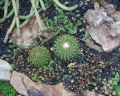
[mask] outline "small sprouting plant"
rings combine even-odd
[[[107,2],[104,0],[91,0],[92,3],[98,2],[99,3],[105,8],[109,7],[108,6]]]
[[[16,92],[17,93],[15,89],[8,83],[10,82],[0,81],[0,93],[3,93],[3,96],[16,96]]]
[[[120,96],[120,86],[118,84],[119,80],[120,82],[120,77],[118,72],[117,72],[114,79],[113,86],[115,89],[118,96]]]
[[[30,52],[30,57],[29,58],[31,63],[36,67],[43,67],[48,65],[51,60],[51,56],[49,51],[46,47],[42,46],[36,46],[38,47],[34,47]]]
[[[66,61],[72,60],[76,58],[78,55],[80,51],[80,48],[79,43],[74,36],[68,35],[63,35],[59,37],[58,37],[54,44],[54,47],[53,47],[55,55],[61,60]]]

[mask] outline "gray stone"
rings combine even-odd
[[[119,11],[115,11],[114,14],[111,15],[111,16],[116,22],[120,20],[120,12]]]
[[[27,48],[31,45],[33,45],[37,43],[35,38],[42,35],[43,36],[47,38],[53,34],[55,32],[41,32],[41,31],[38,26],[36,18],[31,18],[31,19],[27,25],[22,28],[21,28],[20,32],[21,30],[20,34],[21,33],[19,38],[18,36],[16,28],[12,33],[11,38],[10,36],[10,41],[8,42],[11,42],[17,45],[21,44],[22,46],[23,44],[23,47]],[[46,26],[44,22],[43,21],[41,22],[43,29],[46,29]]]
[[[106,9],[103,8],[103,7],[98,10],[91,10],[91,9],[87,11],[88,12],[84,14],[86,15],[84,16],[88,23],[88,26],[86,28],[86,33],[84,34],[90,34],[90,37],[85,41],[86,43],[89,47],[94,49],[100,52],[105,52],[109,53],[119,46],[120,46],[120,12],[115,11],[115,10],[114,6],[110,4],[108,8]]]
[[[89,9],[85,14],[84,16],[86,20],[89,25],[94,27],[98,27],[104,23],[105,22],[104,18],[108,17],[107,16],[106,12],[102,11]]]
[[[18,45],[20,44],[24,46],[26,48],[28,48],[30,45],[35,43],[34,39],[38,36],[42,34],[42,33],[39,29],[37,25],[37,22],[35,18],[32,18],[27,25],[22,28],[21,28],[20,32],[21,30],[20,34],[21,33],[19,38],[18,36],[16,28],[12,33],[11,38],[10,36],[10,41],[8,41]]]
[[[9,81],[11,76],[11,72],[10,72],[12,69],[9,63],[1,59],[0,60],[0,80],[3,81]]]
[[[105,8],[105,12],[108,13],[106,14],[110,16],[111,15],[115,12],[115,6],[112,5],[114,4],[109,4],[107,8]]]

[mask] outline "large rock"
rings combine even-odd
[[[99,10],[94,10],[90,9],[86,12],[84,18],[85,16],[85,18],[88,23],[88,27],[87,25],[86,30],[85,37],[88,34],[91,36],[85,40],[86,43],[89,47],[94,49],[100,52],[106,52],[108,53],[112,51],[119,46],[120,46],[120,12],[114,10],[116,9],[110,4],[108,8],[106,9],[105,9],[102,7],[101,6]]]
[[[84,92],[84,96],[104,96],[104,95],[96,93],[97,92],[92,92],[88,90],[87,90]]]
[[[113,49],[117,48],[120,44],[120,38],[115,37],[115,38],[111,36],[110,31],[111,33],[111,29],[107,26],[104,24],[102,25],[98,28],[96,29],[92,27],[93,28],[90,28],[88,33],[90,34],[92,39],[98,44],[102,47],[103,51],[108,53],[112,51]]]
[[[12,34],[10,38],[10,42],[14,42],[12,43],[19,45],[20,44],[24,46],[26,48],[30,46],[30,45],[34,43],[34,38],[37,37],[37,36],[42,34],[42,33],[39,29],[37,25],[37,22],[35,18],[32,18],[27,25],[22,28],[21,31],[20,37],[18,37],[17,32],[17,30],[15,29]]]
[[[37,44],[36,43],[36,38],[41,35],[45,37],[46,38],[53,34],[53,32],[41,32],[41,31],[38,26],[36,18],[31,18],[31,19],[27,25],[22,28],[21,27],[20,33],[20,37],[18,37],[17,30],[15,29],[12,34],[10,38],[10,41],[8,41],[18,45],[20,44],[24,46],[23,47],[27,48],[31,45]],[[47,28],[44,22],[43,21],[41,22],[43,29],[46,29]]]
[[[23,95],[28,96],[27,89],[28,86],[30,82],[31,82],[33,81],[28,78],[28,77],[21,73],[19,73],[15,71],[13,71],[10,81],[11,85],[15,88],[17,92]]]
[[[75,95],[71,92],[66,91],[63,86],[62,88],[61,85],[59,86],[60,85],[52,86],[44,84],[38,84],[34,82],[32,82],[32,80],[28,78],[28,77],[21,73],[19,73],[15,71],[13,71],[10,82],[11,84],[17,91],[19,93],[26,96],[73,96]]]
[[[102,50],[101,45],[95,43],[95,42],[91,37],[91,36],[85,40],[86,45],[93,49],[100,51],[98,52],[103,52],[103,48]],[[86,37],[90,34],[88,33],[89,27],[90,26],[87,26],[86,29],[85,37]],[[88,30],[87,30],[87,29],[88,29]]]
[[[10,72],[12,69],[9,63],[5,61],[0,59],[0,80],[5,81],[9,81],[11,76],[11,72]]]
[[[94,10],[90,9],[87,11],[87,14],[86,12],[84,16],[88,24],[91,26],[97,27],[101,25],[104,21],[104,18],[108,15],[106,13],[98,10]],[[98,16],[98,14],[99,14],[99,15]]]

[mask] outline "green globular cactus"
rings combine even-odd
[[[54,47],[53,47],[55,55],[61,60],[63,61],[67,61],[75,59],[78,55],[80,51],[80,48],[79,43],[74,36],[68,35],[63,35],[59,37],[58,37],[54,44]]]
[[[38,47],[34,47],[30,52],[30,58],[29,56],[30,61],[34,66],[39,68],[42,67],[47,66],[51,60],[51,55],[49,51],[46,47],[42,46],[36,46]]]

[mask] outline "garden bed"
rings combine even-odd
[[[120,48],[118,47],[113,51],[109,53],[101,52],[99,52],[95,50],[88,47],[85,42],[85,31],[87,23],[83,16],[87,11],[89,9],[94,9],[94,4],[93,4],[88,0],[59,0],[61,4],[66,5],[64,6],[70,7],[75,6],[77,3],[78,7],[74,10],[70,11],[68,10],[64,10],[57,5],[51,0],[46,1],[48,0],[43,0],[45,4],[47,9],[44,11],[40,9],[40,4],[36,10],[40,10],[39,14],[47,26],[47,33],[53,32],[52,35],[48,36],[44,35],[40,35],[35,37],[33,43],[29,47],[25,48],[20,44],[21,45],[12,44],[14,43],[10,42],[9,43],[10,37],[5,44],[4,39],[7,31],[11,24],[14,17],[14,15],[7,19],[2,23],[0,25],[0,58],[9,62],[13,69],[13,70],[24,74],[29,77],[29,78],[35,82],[39,82],[43,84],[56,85],[60,83],[61,83],[65,86],[66,90],[68,90],[72,92],[77,96],[83,96],[84,91],[87,90],[94,91],[98,93],[98,94],[102,94],[106,96],[117,96],[117,93],[116,93],[112,83],[114,80],[116,73],[120,74]],[[19,15],[27,15],[30,13],[31,7],[32,6],[30,1],[20,0],[19,5]],[[105,1],[111,4],[113,4],[116,8],[116,10],[120,12],[120,4],[119,0],[107,0]],[[3,8],[4,4],[2,4],[0,8],[0,18],[4,17],[4,12]],[[44,58],[40,61],[40,59],[37,61],[34,60],[43,54]],[[65,49],[65,50],[71,46],[73,47],[66,53],[62,50]],[[9,6],[8,13],[12,10],[12,6],[13,5]],[[20,20],[21,25],[25,20]],[[37,51],[39,53],[32,54]],[[35,18],[34,14],[32,18]],[[17,26],[17,24],[14,28],[14,30]],[[36,48],[39,46],[41,48]],[[63,42],[63,41],[67,41],[68,42]],[[27,23],[30,24],[32,23]],[[11,36],[12,32],[10,35]]]

